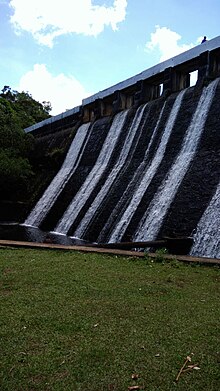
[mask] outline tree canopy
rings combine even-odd
[[[0,189],[1,187],[0,199],[15,199],[22,198],[27,191],[28,187],[28,183],[33,173],[29,160],[30,154],[34,147],[34,139],[32,135],[24,132],[24,128],[50,117],[51,106],[50,102],[45,102],[41,103],[33,99],[31,95],[24,91],[20,93],[11,89],[9,86],[4,86],[0,94]]]

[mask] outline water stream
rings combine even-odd
[[[164,129],[159,145],[153,159],[147,169],[138,187],[134,193],[132,197],[131,201],[128,207],[123,214],[122,218],[118,223],[111,235],[109,242],[116,242],[120,241],[132,217],[144,194],[156,172],[162,160],[165,153],[166,147],[174,125],[176,118],[181,106],[182,100],[186,90],[180,92],[177,96]]]
[[[75,196],[56,227],[54,232],[59,232],[63,234],[67,234],[71,226],[74,222],[83,206],[88,199],[91,193],[96,186],[101,177],[109,162],[119,137],[124,125],[128,112],[126,109],[125,111],[118,113],[114,118],[113,122],[103,145],[101,151],[97,160],[93,168],[87,177],[80,189]]]
[[[145,213],[134,236],[134,240],[140,241],[143,240],[152,240],[156,238],[164,218],[176,194],[180,184],[182,181],[195,154],[203,131],[206,120],[216,89],[219,80],[217,79],[204,88],[195,112],[193,116],[190,124],[186,132],[180,152],[165,179],[162,183]]]
[[[132,154],[135,149],[134,140],[137,131],[139,127],[147,104],[138,109],[130,127],[126,137],[121,151],[118,159],[113,169],[90,207],[84,217],[81,221],[74,234],[74,236],[79,237],[83,237],[83,233],[84,233],[89,223],[93,217],[95,213],[103,201],[115,180],[121,169],[123,168],[127,158],[129,154],[130,159],[132,158]],[[137,138],[136,143],[137,145],[138,140]]]
[[[220,234],[219,230],[220,224],[220,182],[218,187],[207,208],[203,214],[197,226],[196,232],[193,238],[194,240],[194,244],[191,250],[191,256],[199,256],[216,258],[220,258]]]
[[[32,226],[39,227],[39,226],[58,197],[67,182],[69,178],[77,167],[77,166],[86,144],[86,139],[89,131],[90,123],[81,125],[74,138],[64,161],[62,166],[50,184],[29,215],[23,224],[27,226]]]

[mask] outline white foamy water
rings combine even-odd
[[[195,256],[205,257],[220,258],[220,182],[217,189],[208,206],[202,216],[197,226],[196,232],[193,238],[194,239],[194,243],[191,250],[190,255]]]
[[[143,240],[152,240],[156,238],[165,216],[174,198],[191,162],[196,152],[205,123],[216,89],[218,82],[218,78],[204,88],[195,112],[193,116],[190,124],[186,132],[180,152],[162,184],[161,185],[158,190],[144,215],[134,236],[134,240],[140,241]]]
[[[147,159],[148,161],[149,153],[150,149],[156,137],[161,118],[163,114],[166,104],[166,102],[165,102],[160,112],[157,122],[155,126],[149,143],[147,146],[145,153],[144,158],[136,170],[135,173],[132,178],[125,190],[124,193],[117,204],[116,205],[100,233],[98,238],[98,242],[101,242],[106,240],[106,235],[109,231],[109,228],[112,232],[113,231],[118,222],[117,219],[118,211],[126,205],[127,193],[128,191],[130,194],[130,188],[136,188],[138,183],[141,181],[140,177],[142,178],[145,170]],[[144,145],[143,148],[145,147]]]
[[[123,214],[121,219],[113,231],[109,240],[109,242],[115,242],[120,241],[128,226],[130,221],[144,194],[155,174],[163,158],[166,149],[167,143],[171,134],[177,115],[181,106],[182,101],[184,94],[186,90],[179,92],[176,98],[171,111],[168,119],[166,123],[164,131],[162,135],[161,140],[155,154],[144,175],[139,185],[134,194],[128,207]],[[156,127],[159,125],[157,123]]]
[[[67,233],[71,226],[74,222],[85,203],[96,186],[108,164],[113,152],[121,132],[127,116],[128,111],[126,110],[119,113],[115,116],[98,158],[93,168],[90,172],[85,181],[71,202],[69,206],[65,212],[62,218],[55,229],[56,233],[57,232]]]
[[[72,174],[77,166],[86,144],[85,140],[89,131],[90,123],[82,125],[77,131],[62,166],[40,199],[32,210],[30,214],[25,221],[23,225],[34,226],[38,227],[44,219],[50,209],[53,205]]]
[[[131,159],[135,147],[134,142],[134,138],[138,129],[140,125],[141,120],[147,104],[138,109],[133,120],[126,137],[121,151],[118,159],[110,174],[88,210],[74,233],[74,235],[81,238],[93,216],[107,194],[115,180],[120,171],[123,167],[125,163],[128,156],[128,154]]]

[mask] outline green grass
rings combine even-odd
[[[0,342],[1,354],[0,391],[60,390],[83,391],[122,391],[133,385],[139,385],[143,390],[180,391],[218,391],[220,387],[220,371],[219,288],[220,276],[218,267],[192,266],[174,262],[157,263],[149,260],[73,252],[21,249],[0,249]],[[187,355],[194,352],[192,363],[198,363],[200,370],[194,370],[182,375],[176,384],[175,379]],[[136,381],[131,378],[134,373],[140,375]]]

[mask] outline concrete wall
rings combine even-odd
[[[161,85],[163,85],[163,94],[167,96],[172,92],[176,92],[190,85],[190,73],[194,71],[198,70],[198,76],[197,85],[202,84],[206,78],[210,80],[220,75],[220,36],[197,46],[183,53],[156,65],[128,79],[95,94],[83,100],[81,105],[29,127],[24,130],[27,132],[32,132],[36,136],[40,133],[46,131],[56,131],[71,126],[75,121],[88,122],[104,116],[113,115],[119,111],[158,98],[161,93]]]

